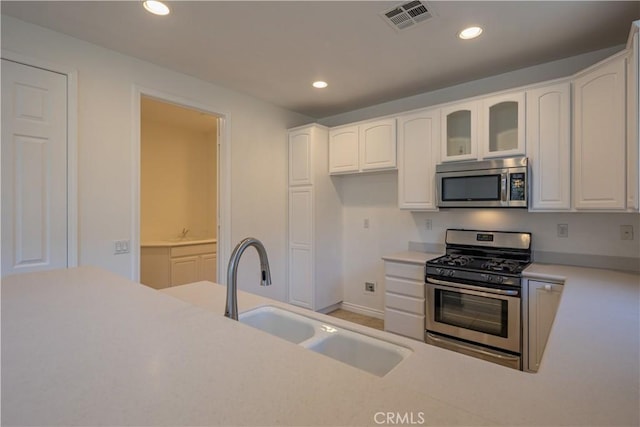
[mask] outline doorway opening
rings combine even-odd
[[[141,94],[140,101],[140,192],[139,202],[140,283],[158,289],[205,280],[217,282],[219,219],[219,139],[221,119],[214,114]]]

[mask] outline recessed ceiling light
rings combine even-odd
[[[324,81],[317,81],[313,82],[312,86],[316,88],[323,89],[321,88],[326,88],[328,85],[328,83]]]
[[[461,39],[466,40],[475,38],[479,36],[483,31],[481,27],[476,26],[472,26],[464,29],[458,33],[458,37]]]
[[[160,1],[154,0],[147,0],[143,2],[143,7],[148,11],[156,15],[169,15],[170,11],[169,7]]]

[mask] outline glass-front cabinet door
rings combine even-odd
[[[442,157],[441,161],[453,161],[474,159],[478,159],[478,134],[477,130],[478,124],[478,120],[479,102],[475,101],[466,103],[458,104],[443,108],[441,113],[442,144],[441,149]]]
[[[525,94],[523,92],[492,97],[483,100],[483,149],[482,156],[486,158],[521,155],[525,155]]]

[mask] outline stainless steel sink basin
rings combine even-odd
[[[319,320],[313,319],[274,306],[264,306],[239,314],[240,322],[291,342],[328,357],[378,376],[385,375],[412,353],[410,349],[396,344],[360,333],[331,325]]]

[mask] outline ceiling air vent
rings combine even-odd
[[[384,20],[388,22],[393,28],[399,31],[407,29],[434,16],[429,6],[423,1],[416,1],[418,0],[405,3],[386,11],[381,14]]]

